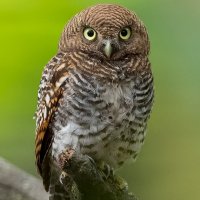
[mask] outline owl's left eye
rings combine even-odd
[[[95,30],[91,28],[86,28],[85,30],[84,28],[84,33],[83,33],[85,38],[90,41],[94,40],[96,38],[96,34],[97,35]]]
[[[119,35],[121,39],[125,40],[129,39],[131,35],[131,32],[130,28],[124,28],[120,31]]]

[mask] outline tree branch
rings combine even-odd
[[[0,158],[0,200],[46,200],[48,199],[48,195],[49,194],[44,191],[43,186],[41,180],[40,180],[29,174],[6,162],[4,159]]]
[[[67,174],[61,178],[64,185],[66,189],[70,195],[72,200],[78,199],[79,200],[137,200],[135,196],[129,193],[127,189],[121,189],[119,183],[115,180],[119,177],[112,176],[106,177],[106,174],[102,170],[97,168],[96,164],[94,162],[89,156],[85,155],[79,155],[73,150],[67,150],[59,155],[59,164],[63,171]],[[122,181],[122,179],[119,180]]]
[[[59,164],[63,171],[68,175],[62,174],[61,179],[65,188],[69,194],[71,200],[137,200],[133,194],[128,193],[128,189],[121,189],[124,184],[122,180],[115,176],[111,174],[111,175],[107,177],[106,173],[96,166],[94,162],[89,156],[85,155],[79,155],[72,150],[68,150],[59,155]],[[0,200],[48,200],[48,194],[44,190],[42,184],[40,180],[32,176],[12,165],[0,158]]]

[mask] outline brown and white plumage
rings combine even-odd
[[[58,54],[53,58],[49,62],[44,69],[38,93],[37,121],[36,122],[36,163],[38,171],[43,178],[45,189],[49,189],[50,181],[52,174],[59,176],[60,171],[56,165],[58,154],[67,148],[72,148],[80,153],[89,155],[98,163],[105,162],[115,169],[119,168],[124,162],[131,159],[134,160],[139,152],[144,140],[147,123],[153,103],[154,94],[153,81],[150,64],[148,57],[150,45],[145,26],[134,13],[123,7],[111,4],[100,4],[88,8],[77,14],[67,23],[60,38]],[[92,37],[96,34],[93,40],[89,40],[84,36],[86,28],[90,28],[94,31]],[[126,35],[126,31],[130,31],[130,36],[126,40],[120,34]]]

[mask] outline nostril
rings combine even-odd
[[[111,47],[116,47],[115,43],[111,43]]]

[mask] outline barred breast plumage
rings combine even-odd
[[[143,142],[147,122],[151,109],[153,101],[153,79],[150,70],[150,64],[148,59],[142,59],[139,57],[134,60],[131,59],[121,63],[113,64],[112,69],[112,74],[99,74],[100,78],[90,73],[85,73],[78,69],[73,68],[69,71],[69,75],[63,87],[65,93],[56,113],[55,114],[55,119],[53,123],[54,141],[52,147],[52,154],[56,159],[59,153],[68,148],[72,148],[81,153],[91,155],[96,161],[103,160],[111,166],[116,168],[122,165],[127,158],[135,158],[139,151]],[[91,65],[83,53],[76,54],[69,56],[77,67],[81,61],[81,65]],[[99,63],[99,65],[107,65],[110,67],[108,63]],[[96,62],[93,60],[92,65]],[[129,63],[132,66],[128,67]]]
[[[57,163],[58,155],[64,150],[68,148],[76,149],[76,153],[87,154],[98,163],[104,162],[115,169],[119,168],[124,162],[135,159],[139,152],[144,140],[148,119],[153,105],[154,93],[153,78],[150,63],[148,57],[150,47],[148,37],[145,26],[134,13],[120,6],[109,4],[100,4],[84,10],[71,19],[65,27],[60,40],[58,54],[52,58],[45,68],[43,74],[40,84],[38,98],[36,136],[36,162],[38,171],[43,178],[45,189],[49,190],[50,179],[54,180],[60,173]]]

